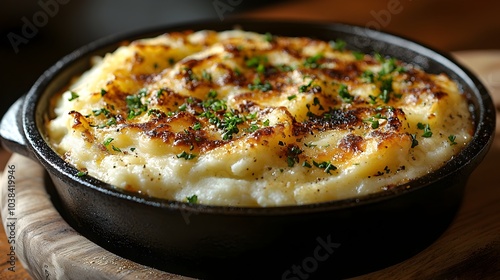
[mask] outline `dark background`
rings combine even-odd
[[[232,17],[337,21],[378,28],[414,39],[446,52],[470,49],[500,49],[500,1],[471,1],[389,0],[310,0],[306,1],[294,0],[272,1],[230,0],[145,0],[141,1],[127,0],[34,0],[30,1],[2,0],[0,6],[0,90],[0,118],[14,101],[28,90],[40,74],[64,55],[85,44],[105,36],[175,23],[204,19],[223,20]],[[399,10],[398,14],[387,14],[389,7],[396,4]],[[218,3],[219,9],[229,8],[224,11],[215,9]],[[29,22],[35,30],[28,28]]]

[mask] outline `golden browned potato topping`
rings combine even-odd
[[[443,74],[429,74],[410,64],[377,54],[363,54],[347,50],[342,40],[328,42],[304,37],[286,37],[232,30],[223,32],[207,31],[172,33],[153,38],[134,41],[101,58],[95,58],[94,66],[71,84],[68,89],[54,100],[54,118],[47,122],[48,138],[54,148],[84,176],[88,174],[119,188],[156,197],[202,204],[244,206],[275,206],[305,204],[354,197],[384,190],[424,175],[442,166],[470,141],[473,127],[467,101],[453,81]]]

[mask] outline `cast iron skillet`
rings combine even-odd
[[[449,57],[422,45],[400,37],[355,26],[333,23],[278,22],[273,21],[218,21],[214,22],[200,22],[166,27],[133,35],[108,38],[85,46],[64,57],[39,78],[28,93],[13,105],[2,121],[0,129],[3,144],[11,150],[36,159],[45,167],[55,189],[54,200],[63,216],[78,231],[99,245],[123,257],[169,272],[195,277],[223,279],[330,279],[354,276],[392,265],[415,254],[430,244],[446,229],[460,205],[465,184],[470,174],[482,160],[492,142],[495,123],[495,113],[492,101],[485,88],[472,74]],[[442,168],[419,179],[387,191],[356,198],[302,206],[262,208],[247,208],[195,205],[146,197],[118,190],[90,176],[78,177],[77,170],[62,160],[48,145],[44,136],[44,120],[47,116],[50,97],[67,84],[70,78],[88,69],[90,57],[113,51],[122,41],[158,35],[170,31],[210,29],[217,30],[232,29],[236,25],[245,30],[289,36],[308,36],[328,40],[343,38],[350,49],[371,53],[376,52],[416,64],[433,73],[445,73],[458,83],[469,99],[475,123],[474,139],[465,149]]]

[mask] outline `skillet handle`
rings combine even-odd
[[[24,102],[25,97],[24,95],[14,102],[5,114],[2,119],[0,123],[0,141],[6,149],[12,152],[21,154],[28,157],[32,157],[28,149],[26,144],[26,140],[22,132],[22,106]]]

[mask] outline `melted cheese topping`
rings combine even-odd
[[[305,38],[283,37],[233,30],[224,32],[207,31],[174,33],[132,42],[101,58],[96,58],[93,67],[70,85],[69,89],[54,98],[54,118],[47,122],[48,138],[55,150],[84,174],[88,174],[119,188],[161,198],[215,205],[252,206],[273,206],[306,204],[354,197],[385,190],[431,172],[447,162],[471,140],[473,126],[466,99],[459,91],[456,84],[445,75],[427,74],[418,68],[389,57],[356,53],[344,49],[341,41],[328,42]]]

